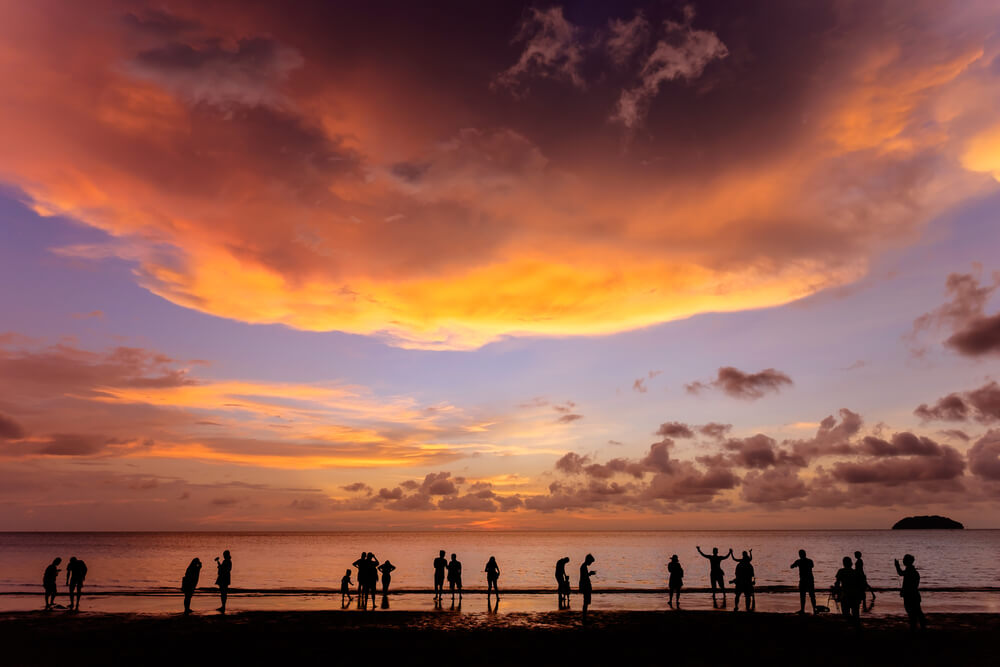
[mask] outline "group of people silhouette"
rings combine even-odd
[[[726,606],[726,579],[722,564],[731,557],[736,563],[733,580],[734,611],[738,610],[741,596],[746,611],[755,611],[755,575],[752,549],[744,551],[738,559],[731,548],[724,556],[714,547],[709,555],[696,545],[697,552],[709,562],[709,577],[713,606],[718,607],[717,594],[722,595],[722,608]],[[854,551],[854,560],[845,555],[831,590],[831,598],[839,603],[842,615],[855,626],[860,625],[860,612],[874,605],[875,593],[868,581],[861,552]],[[374,610],[379,573],[382,581],[382,607],[387,609],[392,573],[396,568],[388,559],[382,562],[371,552],[364,552],[352,565],[356,569],[358,606],[367,610],[369,599]],[[897,574],[902,578],[900,593],[912,629],[926,629],[926,619],[921,607],[920,576],[915,566],[915,557],[907,553],[902,560],[894,560]],[[443,548],[432,562],[435,607],[439,609],[444,595],[444,584],[447,579],[454,607],[456,593],[460,604],[462,596],[462,564],[453,552],[448,560]],[[813,562],[801,548],[790,568],[798,570],[799,614],[805,614],[807,596],[814,614],[830,610],[817,604]],[[69,589],[69,610],[78,612],[87,570],[84,560],[71,557],[66,569],[66,583]],[[233,566],[231,554],[227,549],[220,558],[216,556],[217,574],[215,584],[218,588],[221,604],[217,611],[225,613]],[[582,615],[585,620],[592,601],[593,586],[590,578],[598,573],[590,569],[596,558],[588,553],[579,567],[578,591],[582,597]],[[668,562],[668,606],[679,608],[685,573],[675,553]],[[199,558],[194,558],[187,567],[181,582],[185,614],[191,614],[191,601],[198,586],[202,564]],[[57,582],[62,559],[57,557],[46,568],[43,575],[45,610],[62,607],[56,604]],[[566,571],[571,558],[563,557],[556,562],[555,573],[559,609],[568,609],[571,592],[570,578]],[[490,611],[497,611],[499,604],[498,582],[501,570],[495,556],[490,556],[484,568],[487,584],[487,600]],[[342,605],[346,608],[353,598],[352,570],[348,569],[341,580]],[[494,595],[497,607],[490,606]]]

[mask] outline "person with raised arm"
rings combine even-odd
[[[233,564],[230,552],[225,549],[221,562],[218,557],[214,558],[217,565],[217,577],[215,582],[219,589],[221,604],[217,611],[225,615],[229,588],[231,584],[231,576]]]
[[[903,558],[904,569],[900,567],[899,559],[894,560],[895,567],[898,575],[903,578],[900,593],[904,603],[904,608],[908,616],[911,630],[926,630],[926,619],[921,606],[921,596],[919,589],[920,575],[914,565],[915,557],[907,553]]]
[[[384,597],[388,594],[391,581],[391,574],[396,568],[388,559],[377,567],[378,571],[381,572],[382,594]]]
[[[800,607],[799,614],[805,614],[805,609],[806,597],[808,593],[812,606],[813,614],[816,614],[816,599],[814,575],[813,573],[814,565],[813,561],[808,558],[804,549],[799,549],[799,559],[792,563],[790,569],[798,569],[799,579],[799,587]]]
[[[711,555],[705,554],[700,548],[700,546],[695,546],[699,554],[710,561],[710,581],[713,603],[715,607],[716,599],[716,586],[721,590],[723,598],[723,607],[726,603],[725,576],[720,563],[728,558],[733,557],[733,552],[731,548],[726,556],[720,556],[717,547],[713,548]]]

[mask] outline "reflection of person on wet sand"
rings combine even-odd
[[[590,578],[596,575],[596,571],[589,570],[590,565],[595,562],[595,558],[588,553],[580,567],[580,575],[578,588],[583,597],[582,619],[586,620],[587,611],[591,603],[592,593],[592,586]]]
[[[219,587],[221,606],[217,610],[224,614],[226,611],[228,592],[231,582],[232,562],[230,552],[225,549],[221,562],[218,557],[214,558],[217,564],[217,578],[215,583]]]
[[[450,560],[447,565],[447,577],[453,601],[454,600],[456,588],[460,599],[462,596],[462,566],[461,562],[457,560],[457,555],[453,553]]]
[[[443,594],[443,588],[445,577],[445,573],[448,563],[445,557],[445,550],[440,550],[439,557],[435,558],[433,562],[434,574],[434,583],[435,599],[441,600]]]
[[[894,561],[897,574],[903,578],[900,593],[904,603],[904,608],[908,616],[911,630],[926,630],[926,619],[921,607],[921,595],[919,591],[920,575],[914,565],[915,557],[907,553],[903,558],[904,568],[901,568],[898,560]]]
[[[804,614],[807,593],[809,595],[814,615],[816,612],[816,602],[815,585],[813,572],[814,564],[812,560],[806,557],[806,550],[799,550],[799,559],[790,565],[790,569],[799,569],[799,585],[800,607],[799,614]]]
[[[497,582],[500,575],[500,569],[496,561],[494,556],[491,556],[485,567],[485,570],[487,582],[487,592],[488,598],[492,591],[496,594],[499,599]]]
[[[700,548],[700,546],[695,546],[699,554],[710,561],[710,582],[714,607],[716,599],[716,586],[721,590],[723,598],[723,606],[726,601],[725,580],[725,576],[721,566],[721,562],[734,555],[731,548],[726,556],[720,556],[718,552],[718,548],[713,548],[711,555],[705,554]]]
[[[565,557],[557,561],[555,571],[555,576],[557,583],[557,588],[559,609],[567,608],[569,604],[570,588],[570,581],[569,577],[566,573],[566,566],[570,561],[570,557]]]
[[[43,581],[45,610],[52,609],[55,605],[55,601],[57,593],[57,579],[60,571],[59,566],[62,562],[60,557],[56,557],[43,573]]]
[[[669,577],[668,585],[669,593],[668,605],[673,609],[675,596],[678,609],[680,606],[680,597],[683,579],[683,569],[680,565],[677,554],[671,556],[670,561],[667,566]]]
[[[80,600],[82,595],[82,587],[87,574],[87,567],[83,560],[75,557],[71,557],[66,570],[66,581],[69,591],[69,610],[79,611]],[[75,607],[74,604],[74,594],[75,596]]]
[[[186,570],[182,579],[182,591],[184,598],[184,614],[191,614],[191,601],[197,587],[199,581],[202,564],[199,558],[194,558],[190,563]]]

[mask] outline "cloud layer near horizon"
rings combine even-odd
[[[612,333],[698,313],[776,305],[861,276],[876,252],[917,235],[927,218],[994,181],[996,162],[997,49],[987,30],[998,19],[996,5],[968,2],[959,12],[933,3],[888,2],[884,13],[833,3],[767,3],[768,12],[736,17],[707,2],[684,14],[640,4],[584,23],[570,7],[528,12],[455,3],[440,22],[411,4],[368,13],[308,2],[293,13],[239,3],[171,2],[169,12],[141,3],[6,3],[0,71],[8,103],[0,107],[0,178],[20,188],[38,211],[68,216],[109,233],[105,244],[58,248],[63,255],[96,260],[115,256],[133,263],[139,284],[178,305],[234,320],[375,335],[405,347],[469,349],[504,336]],[[770,14],[781,14],[796,30],[778,33]]]

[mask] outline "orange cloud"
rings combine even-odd
[[[913,237],[930,217],[986,185],[978,172],[997,174],[995,130],[986,119],[997,97],[986,26],[995,24],[997,8],[979,4],[941,24],[936,6],[892,5],[910,19],[905,30],[888,32],[878,12],[842,16],[838,40],[822,32],[813,45],[818,57],[779,78],[752,69],[758,61],[729,38],[725,25],[704,27],[732,48],[708,69],[655,87],[676,86],[676,103],[651,106],[648,139],[637,137],[623,153],[618,129],[607,123],[608,101],[628,82],[614,79],[575,91],[573,108],[538,109],[488,90],[498,71],[477,71],[475,80],[438,67],[465,55],[409,46],[412,35],[376,32],[347,59],[323,47],[339,39],[298,20],[267,8],[232,9],[180,2],[158,23],[110,4],[84,7],[8,2],[0,31],[0,79],[7,97],[0,111],[0,178],[23,189],[39,213],[68,215],[112,235],[107,247],[64,248],[66,254],[122,257],[132,261],[139,284],[178,305],[240,321],[375,335],[403,347],[467,349],[510,335],[604,335],[701,313],[773,306],[862,276],[875,253]],[[354,26],[345,18],[342,39],[353,44]],[[560,77],[547,76],[538,85],[565,86]],[[573,51],[574,30],[567,30],[565,49]]]

